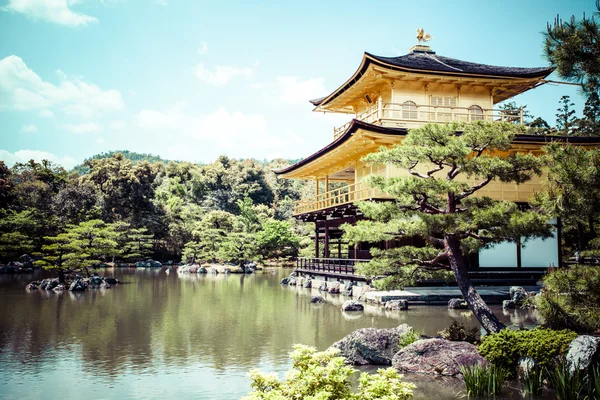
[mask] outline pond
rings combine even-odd
[[[341,295],[326,295],[328,303],[316,305],[310,303],[311,289],[279,286],[279,280],[292,271],[280,268],[270,269],[250,275],[211,275],[179,274],[173,269],[114,268],[106,270],[105,275],[117,277],[122,283],[108,290],[91,290],[84,293],[25,292],[24,287],[34,276],[0,275],[0,399],[114,398],[123,399],[235,399],[249,392],[248,371],[254,368],[281,373],[289,368],[288,354],[295,343],[310,345],[322,350],[352,331],[364,327],[390,328],[405,322],[431,336],[448,326],[454,318],[470,326],[479,325],[470,312],[448,310],[444,307],[413,306],[407,311],[384,312],[380,307],[367,306],[364,313],[343,314],[339,308],[344,299]],[[416,398],[451,399],[463,388],[453,383],[448,389],[448,381],[417,382]],[[529,325],[535,323],[535,316],[525,312],[504,313],[498,308],[493,308],[506,324]]]

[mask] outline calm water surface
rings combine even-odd
[[[248,370],[255,368],[282,373],[290,367],[288,355],[294,343],[303,343],[323,350],[353,330],[365,327],[389,328],[405,323],[432,335],[449,325],[453,318],[476,327],[477,322],[470,312],[449,311],[444,307],[413,307],[408,311],[387,312],[368,305],[364,313],[341,314],[339,307],[345,298],[339,295],[328,295],[328,303],[316,306],[310,303],[311,289],[279,286],[279,280],[291,271],[278,268],[251,275],[212,275],[178,274],[175,270],[118,268],[106,270],[106,276],[115,276],[124,283],[108,290],[94,290],[83,293],[25,293],[24,286],[33,276],[0,275],[0,399],[147,399],[235,399],[249,392]],[[444,381],[419,383],[415,398],[452,399],[461,386]],[[530,325],[535,321],[534,316],[515,312],[503,314],[500,309],[495,309],[505,323]]]

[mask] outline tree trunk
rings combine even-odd
[[[449,261],[457,283],[459,288],[470,308],[485,330],[489,333],[496,333],[505,328],[506,326],[500,322],[484,301],[476,290],[468,276],[468,273],[466,260],[460,248],[460,242],[456,238],[450,237],[446,237],[445,241],[449,254]]]

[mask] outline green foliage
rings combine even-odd
[[[344,358],[336,356],[337,350],[330,350],[323,352],[318,352],[313,348],[301,345],[295,345],[294,350],[290,355],[293,361],[292,368],[286,375],[285,380],[280,381],[276,374],[263,374],[256,370],[250,372],[252,392],[243,399],[250,400],[283,400],[287,399],[324,400],[362,399],[373,400],[377,399],[396,400],[404,400],[412,398],[412,390],[415,386],[401,381],[402,376],[394,369],[379,370],[376,375],[360,374],[358,393],[353,393],[351,389],[351,378],[356,371],[351,367],[344,364]]]
[[[536,365],[535,367],[519,376],[519,378],[523,384],[523,394],[534,395],[541,394],[544,386],[544,376],[543,369]]]
[[[571,374],[571,367],[569,363],[564,360],[554,368],[548,369],[548,378],[550,385],[554,390],[554,394],[558,400],[570,400],[593,399],[597,399],[599,393],[593,384],[594,380],[590,381],[587,371],[577,369]],[[597,370],[595,370],[595,380],[598,380]]]
[[[567,330],[554,330],[542,328],[536,328],[531,330],[516,330],[505,329],[495,334],[490,334],[483,337],[479,350],[480,354],[496,367],[504,369],[512,374],[515,369],[518,359],[526,356],[532,358],[539,364],[541,368],[547,368],[552,365],[556,357],[566,354],[569,344],[578,336],[575,332]]]
[[[575,124],[577,119],[575,115],[575,110],[571,109],[575,104],[571,100],[569,95],[563,95],[559,102],[559,108],[557,109],[556,120],[556,127],[561,135],[568,135],[574,133]]]
[[[600,329],[600,269],[595,266],[583,266],[579,265],[573,267],[549,270],[543,279],[543,287],[536,301],[536,305],[545,321],[545,325],[555,329],[561,329],[566,328],[578,331],[595,331]]]
[[[499,394],[502,388],[502,386],[507,376],[504,370],[495,366],[481,366],[477,364],[470,366],[462,366],[461,371],[466,387],[468,397],[481,397],[491,395]]]
[[[292,257],[297,255],[300,244],[300,239],[293,231],[290,223],[286,221],[278,221],[273,219],[269,219],[262,222],[262,229],[256,234],[256,242],[259,247],[261,256],[267,259],[273,258]]]
[[[454,341],[465,341],[471,343],[478,343],[479,330],[475,327],[471,328],[466,328],[463,323],[453,320],[450,326],[441,331],[437,332],[440,336],[447,340]]]
[[[415,329],[411,327],[409,331],[404,335],[400,338],[399,344],[399,348],[401,349],[421,339],[421,338],[424,333],[422,330],[415,330]]]
[[[218,254],[222,260],[241,265],[257,256],[256,238],[254,234],[243,232],[232,232],[227,235],[220,246]]]
[[[83,164],[75,166],[72,170],[72,172],[75,172],[80,175],[83,175],[89,172],[89,162],[93,160],[98,160],[103,159],[110,158],[118,154],[120,154],[127,160],[131,161],[133,165],[137,164],[144,161],[151,164],[160,163],[167,163],[170,161],[164,159],[159,156],[151,154],[145,153],[139,153],[126,150],[120,150],[118,151],[110,151],[97,154],[91,157],[84,160]]]

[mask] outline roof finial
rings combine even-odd
[[[423,28],[418,28],[416,29],[417,33],[416,37],[420,46],[421,42],[427,42],[434,38],[429,33],[425,33]]]

